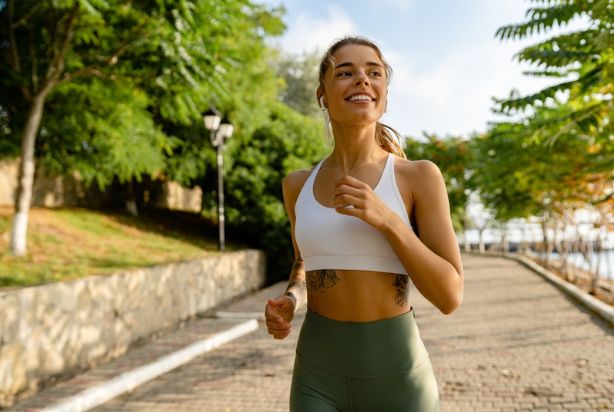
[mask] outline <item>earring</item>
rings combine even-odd
[[[329,143],[332,147],[334,140],[332,136],[332,128],[329,114],[326,106],[325,106],[323,97],[322,95],[319,99],[320,106],[324,116],[326,133],[328,138]]]

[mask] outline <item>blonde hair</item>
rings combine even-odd
[[[324,90],[324,82],[325,76],[329,68],[334,66],[334,55],[338,50],[347,45],[360,45],[369,47],[373,49],[385,67],[387,84],[389,83],[392,73],[392,68],[384,59],[380,49],[371,41],[363,37],[353,36],[351,37],[345,37],[333,43],[325,53],[321,61],[319,68],[319,89]],[[378,121],[376,127],[375,138],[378,145],[387,151],[401,157],[407,158],[400,144],[402,137],[399,132],[393,128]]]

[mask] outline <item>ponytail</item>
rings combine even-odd
[[[403,158],[407,158],[405,153],[400,145],[401,139],[403,139],[399,132],[393,128],[389,126],[379,122],[377,122],[376,127],[375,138],[378,145],[388,152],[392,153],[398,156]]]

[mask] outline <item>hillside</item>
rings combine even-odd
[[[144,211],[137,219],[121,211],[113,212],[74,208],[51,209],[33,208],[30,213],[28,239],[28,255],[23,258],[12,257],[8,252],[11,221],[13,212],[11,208],[0,208],[0,287],[33,285],[53,281],[70,279],[95,274],[104,274],[126,269],[197,258],[217,253],[217,226],[191,213],[164,211]],[[242,247],[227,243],[226,249],[231,251]]]

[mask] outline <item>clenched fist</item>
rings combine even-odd
[[[288,336],[291,330],[291,322],[294,316],[295,307],[296,301],[291,297],[286,295],[282,295],[268,300],[265,309],[265,316],[268,333],[272,335],[276,339],[282,339]]]

